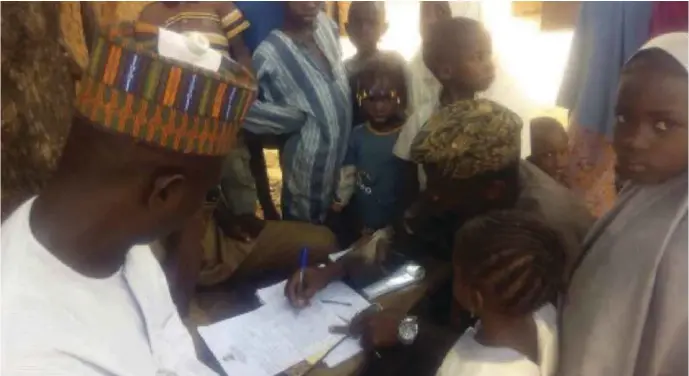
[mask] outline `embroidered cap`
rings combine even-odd
[[[520,159],[521,134],[522,122],[519,116],[502,105],[486,99],[462,100],[445,107],[432,116],[413,141],[411,155],[413,161],[420,164],[433,164],[439,167],[444,176],[459,179],[466,179],[483,173],[502,170]]]
[[[166,38],[173,40],[172,47],[187,40],[184,36],[145,23],[124,23],[102,31],[95,38],[90,59],[75,102],[77,111],[93,123],[110,131],[127,134],[142,142],[184,153],[210,156],[226,154],[233,145],[238,131],[248,110],[256,96],[256,83],[251,73],[235,61],[224,57],[209,49],[200,51],[189,44],[189,50],[178,53],[186,62],[168,53],[162,54]],[[153,36],[159,41],[155,45],[146,42]]]

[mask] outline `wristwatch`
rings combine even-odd
[[[402,319],[398,327],[398,340],[404,345],[412,345],[418,336],[419,331],[419,327],[418,320],[416,316],[408,316]]]

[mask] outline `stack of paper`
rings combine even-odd
[[[370,303],[355,291],[341,281],[336,281],[331,283],[324,289],[318,292],[311,301],[310,307],[318,307],[319,310],[324,311],[348,322],[358,313],[370,306]],[[326,365],[331,368],[336,366],[361,352],[362,349],[357,338],[347,338],[330,352],[323,360]],[[257,295],[260,301],[267,306],[290,306],[286,298],[284,292],[286,281],[277,284],[257,291]]]
[[[304,309],[298,311],[282,304],[268,304],[254,311],[204,327],[199,327],[199,332],[211,351],[229,376],[272,376],[284,371],[293,366],[318,354],[323,355],[343,339],[342,335],[329,334],[329,327],[333,325],[343,325],[344,321],[318,304],[314,304]]]

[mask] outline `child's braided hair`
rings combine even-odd
[[[461,269],[461,277],[464,283],[479,291],[489,291],[496,299],[502,314],[519,315],[532,313],[548,302],[554,300],[562,289],[565,264],[565,255],[564,244],[559,234],[534,215],[523,211],[511,210],[509,211],[496,211],[472,220],[464,225],[456,235],[453,263]]]

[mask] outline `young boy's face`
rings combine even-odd
[[[366,85],[362,88],[366,94],[361,103],[362,108],[369,122],[373,125],[382,124],[386,124],[394,117],[402,112],[402,100],[400,91],[388,77],[382,77],[374,80],[372,84]]]
[[[377,49],[377,45],[380,39],[387,29],[387,25],[383,19],[380,11],[373,2],[358,4],[354,3],[351,7],[355,7],[350,12],[348,21],[346,25],[346,29],[352,43],[357,49],[359,53],[373,52]]]
[[[614,145],[617,156],[617,170],[621,178],[644,184],[658,184],[687,171],[688,146],[687,113],[688,90],[686,78],[651,68],[640,68],[622,76],[620,84],[616,113],[617,122],[615,128]]]
[[[492,54],[492,40],[487,31],[481,30],[469,35],[456,36],[467,39],[461,43],[462,48],[447,53],[439,54],[431,53],[427,56],[438,56],[436,60],[430,57],[424,59],[428,67],[443,86],[452,86],[479,92],[487,90],[493,82],[495,77],[495,69]]]
[[[529,160],[553,178],[559,181],[564,181],[569,161],[568,137],[564,129],[559,129],[555,128],[547,131],[537,137],[532,137],[533,142],[531,146],[532,150],[532,154]]]

